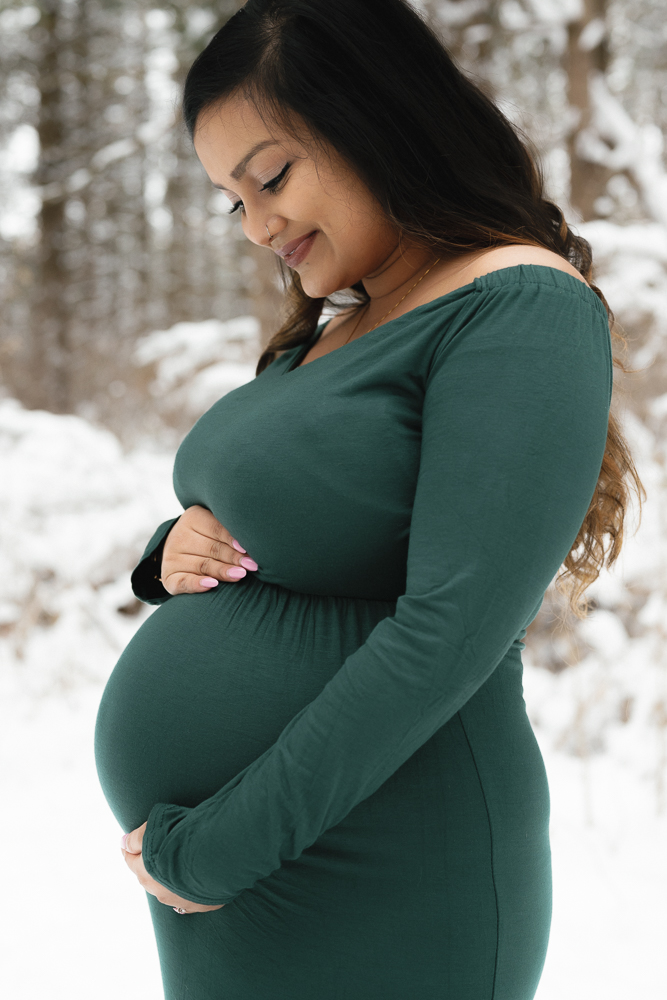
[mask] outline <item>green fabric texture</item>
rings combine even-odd
[[[260,565],[257,572],[206,594],[165,596],[155,590],[147,566],[175,520],[159,526],[133,576],[137,597],[160,605],[126,647],[104,691],[96,726],[96,760],[104,792],[121,825],[128,830],[148,819],[143,849],[145,868],[156,880],[190,901],[227,905],[209,914],[180,916],[150,898],[166,996],[238,1000],[406,1000],[531,1000],[546,955],[551,907],[548,788],[541,756],[526,714],[521,685],[521,641],[578,533],[594,492],[604,453],[612,385],[611,343],[606,311],[593,291],[569,274],[543,266],[521,265],[489,273],[299,368],[297,364],[325,326],[321,324],[307,345],[285,352],[252,381],[221,398],[193,427],[175,456],[174,487],[184,509],[196,503],[209,508]]]

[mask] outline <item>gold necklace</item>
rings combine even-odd
[[[392,308],[379,320],[371,330],[366,332],[369,333],[376,329],[390,313],[396,309],[407,296],[419,283],[439,261],[442,258],[438,258],[418,280]],[[363,314],[363,309],[352,332],[344,343],[343,346],[349,342],[356,332]]]

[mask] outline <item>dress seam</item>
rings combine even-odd
[[[474,765],[483,799],[488,822],[491,852],[491,876],[494,893],[496,912],[496,948],[492,986],[492,991],[490,1000],[494,1000],[496,993],[496,985],[499,955],[500,923],[498,894],[495,875],[493,833],[490,812],[483,784],[472,745],[468,736],[461,712],[459,711],[457,715]]]
[[[489,274],[473,279],[472,284],[480,283],[470,291],[479,296],[488,296],[495,292],[523,285],[535,285],[549,288],[557,294],[575,298],[608,321],[608,315],[602,302],[596,295],[591,288],[573,278],[582,287],[581,291],[576,288],[564,287],[557,282],[552,282],[542,275],[524,277],[520,280],[504,281],[506,282],[494,281],[483,282],[486,277],[490,278],[497,272],[490,272]],[[591,299],[586,293],[586,287],[595,298]]]
[[[498,288],[509,287],[513,285],[532,284],[548,286],[559,292],[575,296],[588,303],[593,309],[597,309],[608,320],[608,315],[604,304],[600,298],[586,282],[582,282],[575,278],[567,272],[544,265],[531,265],[523,264],[497,269],[472,279],[471,284],[475,286],[474,290],[479,292],[490,291]],[[527,267],[543,267],[550,272],[548,277],[545,273],[526,272],[520,270]],[[563,285],[560,279],[555,277],[555,274],[564,275],[576,282],[576,286]],[[500,279],[494,276],[510,270],[520,272],[516,278],[512,275]],[[587,294],[587,290],[593,294],[593,300]]]

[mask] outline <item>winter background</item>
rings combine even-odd
[[[135,600],[129,574],[157,524],[181,511],[170,484],[174,450],[196,418],[224,393],[252,378],[261,346],[275,328],[281,293],[278,272],[225,215],[227,204],[206,182],[176,118],[178,91],[189,62],[238,3],[207,4],[47,0],[41,3],[0,3],[0,650],[3,870],[0,990],[13,1000],[38,998],[160,1000],[159,968],[145,897],[121,859],[118,828],[98,788],[93,757],[93,725],[103,686],[123,647],[153,609]],[[546,763],[551,788],[554,907],[551,943],[537,1000],[665,1000],[667,985],[664,944],[667,927],[667,370],[667,176],[663,143],[667,120],[667,22],[663,0],[435,0],[418,4],[460,63],[524,130],[540,153],[550,193],[595,251],[596,277],[626,335],[628,376],[615,369],[614,402],[649,498],[630,512],[621,559],[589,589],[595,608],[584,623],[571,619],[553,585],[525,640],[525,698]]]

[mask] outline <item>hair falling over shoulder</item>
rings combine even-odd
[[[557,253],[578,269],[607,309],[612,343],[627,349],[604,295],[594,283],[591,244],[571,230],[558,206],[546,198],[541,164],[529,139],[505,117],[492,100],[458,68],[439,39],[407,0],[247,0],[195,60],[185,82],[183,116],[192,136],[199,113],[240,90],[252,100],[266,122],[304,141],[304,134],[318,148],[333,147],[356,171],[400,232],[413,243],[450,258],[509,244],[540,246]],[[620,555],[631,490],[637,494],[640,514],[646,494],[616,416],[610,412],[606,447],[596,489],[580,531],[554,583],[568,597],[570,611],[581,620],[591,609],[583,593]],[[369,300],[361,281],[349,290],[344,305],[331,298],[309,298],[302,289],[298,273],[279,262],[285,291],[284,321],[258,360],[257,375],[283,351],[303,343],[313,334],[325,305],[334,310]],[[617,355],[612,364],[626,373],[632,372]],[[378,113],[378,109],[391,109],[391,115]]]

